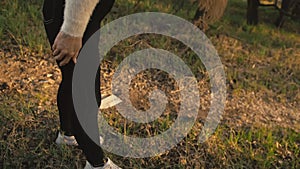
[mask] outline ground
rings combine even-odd
[[[217,50],[225,70],[227,81],[227,94],[226,105],[222,120],[214,134],[203,144],[197,143],[197,138],[208,111],[210,102],[209,78],[200,60],[196,58],[194,53],[175,40],[165,37],[148,35],[130,38],[114,47],[108,54],[105,60],[101,65],[101,90],[103,96],[111,94],[111,79],[117,66],[123,58],[134,51],[151,47],[162,48],[173,52],[178,55],[190,66],[198,81],[198,87],[201,94],[199,116],[197,122],[190,133],[176,147],[165,153],[155,157],[140,159],[124,158],[108,153],[122,168],[299,168],[300,138],[299,132],[300,128],[300,36],[299,31],[300,23],[289,19],[281,30],[273,26],[278,12],[271,8],[260,8],[260,24],[255,27],[246,25],[246,1],[231,0],[222,20],[212,25],[206,34],[212,42]],[[35,0],[30,5],[18,0],[0,2],[7,8],[1,9],[0,21],[4,23],[0,28],[1,41],[0,46],[0,94],[0,121],[3,126],[0,130],[0,168],[82,168],[85,158],[77,148],[58,146],[53,143],[58,126],[58,115],[56,105],[56,93],[60,79],[60,72],[51,54],[42,26],[40,10],[41,2]],[[143,110],[149,108],[147,97],[148,92],[155,88],[159,88],[165,91],[170,100],[169,106],[161,117],[150,125],[135,124],[121,117],[114,108],[102,110],[110,125],[114,126],[119,132],[129,135],[142,136],[150,136],[165,131],[173,123],[176,118],[178,95],[172,79],[160,71],[151,70],[140,73],[134,78],[131,93],[131,101],[136,108]],[[145,11],[158,11],[172,13],[189,20],[193,17],[193,8],[186,2],[180,11],[177,6],[157,1],[132,1],[119,0],[103,24],[126,14]],[[18,14],[14,13],[12,9],[20,10]]]

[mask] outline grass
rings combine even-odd
[[[230,0],[228,8],[222,20],[215,23],[207,33],[218,51],[225,68],[228,84],[229,97],[242,96],[244,91],[263,93],[263,100],[276,100],[276,103],[283,105],[294,103],[298,105],[300,97],[300,63],[298,50],[300,42],[299,29],[300,23],[288,19],[283,29],[278,29],[273,26],[275,19],[276,11],[269,8],[260,8],[260,23],[257,27],[247,25],[245,18],[246,2],[238,0]],[[119,164],[126,168],[265,168],[300,168],[300,133],[292,127],[283,127],[277,124],[271,126],[242,124],[235,127],[223,121],[208,141],[202,144],[197,144],[201,119],[187,137],[171,150],[159,156],[143,159],[133,159],[120,157],[107,153]],[[79,149],[65,146],[58,146],[53,143],[58,126],[58,116],[55,104],[55,95],[44,90],[37,92],[31,91],[25,95],[16,88],[11,88],[7,91],[1,89],[0,103],[0,122],[3,126],[0,130],[0,168],[8,169],[15,168],[83,168],[85,158]],[[24,58],[29,53],[34,53],[39,57],[50,51],[44,32],[41,13],[42,1],[34,0],[27,1],[17,0],[5,0],[0,2],[0,23],[1,52],[6,52],[10,46],[17,46],[16,50],[11,51],[19,58]],[[192,20],[194,7],[188,3],[174,4],[172,0],[156,1],[119,0],[110,14],[103,23],[107,23],[112,20],[131,13],[147,11],[157,11],[175,14],[186,19]],[[184,48],[182,44],[169,38],[158,36],[143,35],[145,40],[131,48],[127,47],[134,44],[137,37],[129,38],[112,49],[110,54],[116,57],[108,57],[114,68],[125,57],[132,52],[149,47],[163,48],[179,55]],[[106,113],[112,124],[122,133],[140,136],[140,132],[146,136],[156,134],[168,128],[175,118],[171,116],[155,121],[154,126],[146,132],[141,130],[142,125],[127,124],[124,119],[116,120],[119,115],[109,109]],[[191,68],[196,75],[198,79],[207,79],[205,71],[201,62],[191,50],[187,50],[186,55],[183,59]],[[0,55],[1,60],[7,55]],[[254,112],[245,112],[249,114]],[[222,41],[222,37],[226,38]]]
[[[24,1],[16,0],[10,1],[1,1],[0,20],[0,38],[5,40],[7,37],[15,43],[19,45],[20,49],[22,49],[22,46],[30,47],[31,49],[40,51],[42,52],[47,47],[47,43],[44,30],[42,29],[43,25],[41,12],[42,6],[42,2],[37,0]]]
[[[194,144],[197,140],[197,132],[192,132],[177,147],[172,149],[169,153],[148,159],[124,159],[120,157],[115,157],[116,161],[124,165],[125,169],[129,164],[130,168],[164,168],[169,166],[169,168],[189,168],[199,165],[205,168],[272,168],[276,167],[283,168],[299,168],[300,142],[299,144],[300,137],[299,133],[289,129],[277,128],[247,128],[247,127],[235,129],[229,127],[221,124],[209,141],[203,144]],[[59,147],[52,143],[56,129],[57,116],[49,116],[49,112],[43,112],[33,119],[23,117],[30,117],[32,113],[32,109],[20,104],[21,109],[19,113],[24,114],[22,119],[10,117],[4,123],[6,127],[1,129],[1,165],[5,168],[74,168],[80,168],[83,163],[84,159],[79,150],[64,146]],[[176,156],[171,152],[178,152],[180,157]],[[0,119],[3,120],[3,111]],[[131,163],[123,163],[128,160]]]

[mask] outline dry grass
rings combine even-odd
[[[108,153],[122,168],[300,168],[300,142],[299,127],[300,121],[299,113],[300,87],[300,47],[299,23],[288,20],[282,30],[276,30],[272,23],[276,12],[269,9],[262,10],[261,24],[257,27],[246,26],[245,17],[245,2],[237,0],[231,0],[223,20],[213,25],[208,34],[219,53],[227,75],[227,104],[222,121],[215,133],[203,144],[198,144],[196,140],[209,108],[209,100],[208,82],[209,78],[201,62],[191,50],[187,50],[181,43],[165,37],[146,35],[125,40],[112,49],[102,66],[102,93],[110,93],[111,78],[117,66],[124,57],[133,52],[150,46],[168,50],[180,56],[184,50],[186,56],[181,58],[188,64],[197,78],[201,95],[201,106],[197,122],[190,133],[176,147],[161,155],[145,159],[134,159],[119,157]],[[57,67],[49,54],[49,48],[46,44],[39,12],[40,0],[25,4],[21,1],[16,0],[0,2],[7,8],[1,9],[0,22],[2,17],[7,17],[5,24],[0,26],[1,33],[0,64],[0,122],[3,126],[0,130],[0,168],[83,168],[85,159],[79,149],[65,146],[59,147],[53,143],[58,126],[58,115],[55,100],[60,75]],[[146,96],[148,91],[154,88],[160,88],[167,92],[170,99],[169,108],[164,112],[163,116],[150,125],[143,125],[135,124],[121,117],[114,108],[107,109],[103,112],[110,124],[120,132],[128,135],[147,136],[154,135],[166,130],[176,118],[177,103],[174,85],[167,75],[156,70],[142,72],[134,79],[132,87],[132,102],[138,109],[147,109],[148,103]],[[145,11],[161,11],[176,14],[187,19],[192,20],[194,7],[190,6],[186,3],[183,8],[177,11],[177,6],[157,1],[131,1],[119,0],[105,22],[130,13]],[[26,30],[41,30],[35,35],[28,36],[21,31]],[[13,17],[18,19],[20,28],[14,28],[12,23]],[[35,21],[27,25],[25,21],[28,17]],[[164,83],[160,83],[150,75],[156,75]],[[19,9],[19,13],[15,14],[11,9]],[[147,90],[140,91],[146,85]]]

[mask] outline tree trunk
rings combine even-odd
[[[258,23],[258,14],[259,0],[247,0],[248,4],[247,9],[247,23],[250,25],[257,25]]]

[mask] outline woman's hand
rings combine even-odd
[[[58,61],[59,61],[59,65],[62,66],[66,65],[72,59],[75,64],[77,60],[77,57],[82,46],[82,38],[80,37],[74,37],[64,33],[65,32],[59,32],[56,38],[52,47],[53,53],[54,58]]]

